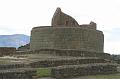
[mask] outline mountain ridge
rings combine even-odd
[[[0,35],[0,47],[16,47],[17,48],[21,46],[29,43],[30,41],[30,36],[23,34],[14,34],[10,35]]]

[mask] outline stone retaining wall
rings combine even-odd
[[[12,54],[16,53],[16,48],[12,47],[0,47],[0,56],[8,55],[12,55]]]
[[[0,79],[32,79],[32,75],[31,71],[21,70],[1,70],[0,73]]]
[[[25,66],[25,64],[0,64],[0,70],[8,69],[19,68],[24,68]]]
[[[78,50],[66,50],[52,49],[39,49],[41,50],[31,51],[17,51],[16,54],[40,54],[38,53],[45,54],[51,54],[59,56],[68,56],[81,57],[97,57],[105,59],[111,59],[111,58],[110,54],[106,53],[96,53],[96,51],[92,51]]]
[[[68,58],[64,58],[62,59],[52,59],[44,60],[40,60],[33,62],[29,63],[30,67],[34,68],[45,67],[52,67],[64,65],[76,65],[83,64],[96,63],[105,63],[109,62],[103,59],[95,58],[70,58],[66,59]]]
[[[87,65],[80,65],[66,66],[57,67],[52,69],[52,75],[51,73],[52,77],[53,77],[57,79],[69,78],[79,76],[89,75],[104,74],[108,74],[117,72],[116,66],[111,64],[94,64],[90,65],[91,64]]]

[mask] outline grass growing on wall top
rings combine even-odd
[[[47,77],[51,76],[51,68],[39,68],[37,71],[37,77]]]

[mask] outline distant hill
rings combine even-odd
[[[17,48],[21,46],[22,45],[28,44],[30,41],[30,36],[29,36],[22,34],[16,34],[12,35],[0,35],[0,47],[16,47]]]

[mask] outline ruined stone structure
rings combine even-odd
[[[62,67],[53,68],[52,71],[52,76],[56,78],[57,79],[69,78],[67,77],[71,78],[77,76],[93,75],[100,74],[106,74],[115,73],[116,71],[116,66],[112,64],[107,64],[99,63],[97,64],[91,64],[77,65],[70,66],[72,65],[70,65]]]
[[[104,35],[102,31],[95,29],[97,28],[97,24],[91,21],[90,24],[86,24],[80,25],[78,23],[75,19],[68,15],[62,12],[60,8],[57,8],[57,9],[52,19],[51,26],[46,26],[34,27],[31,32],[30,49],[32,51],[26,52],[29,53],[35,53],[52,54],[55,56],[68,56],[75,57],[77,58],[65,59],[45,60],[37,61],[30,63],[30,66],[33,67],[53,67],[52,72],[52,77],[54,77],[57,79],[62,79],[68,77],[72,77],[84,75],[103,74],[113,73],[117,72],[116,67],[111,61],[110,54],[104,53]]]
[[[0,56],[9,55],[11,55],[16,52],[16,48],[12,47],[0,47]]]
[[[54,27],[60,27],[58,26],[65,27],[63,26],[70,27],[78,27],[79,25],[75,19],[68,15],[62,12],[60,8],[57,8],[57,9],[54,15],[53,16],[51,25]]]
[[[85,25],[78,25],[78,23],[71,17],[67,15],[62,12],[61,12],[60,8],[58,8],[55,13],[52,19],[52,26],[40,27],[34,27],[31,32],[31,36],[30,49],[32,50],[49,49],[69,49],[82,50],[93,51],[101,53],[103,53],[104,36],[102,32],[98,30],[96,30],[96,24],[93,22],[89,23],[91,24]]]
[[[14,69],[10,70],[1,70],[0,73],[0,79],[33,79],[32,74],[32,73],[36,72],[35,71],[27,69],[28,70],[24,69]]]
[[[56,79],[62,79],[72,77],[88,75],[105,74],[116,73],[117,71],[117,65],[111,61],[111,57],[109,53],[104,53],[104,36],[103,32],[96,29],[97,28],[96,23],[95,23],[91,21],[90,24],[86,24],[80,25],[78,23],[75,19],[68,15],[62,12],[60,8],[57,8],[57,9],[52,19],[51,26],[46,26],[34,27],[31,32],[31,35],[30,44],[28,44],[19,48],[18,48],[17,52],[15,48],[0,48],[0,54],[3,55],[9,55],[12,53],[17,58],[25,56],[25,58],[18,60],[20,59],[12,59],[11,58],[12,62],[7,61],[6,63],[1,61],[0,66],[0,79],[34,79],[33,76],[36,76],[36,72],[38,68],[50,68],[51,72],[51,77],[53,77]]]

